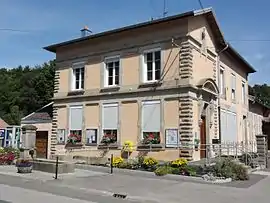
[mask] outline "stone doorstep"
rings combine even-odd
[[[186,176],[178,175],[168,174],[164,176],[157,176],[152,172],[125,169],[113,168],[113,173],[118,174],[133,176],[137,176],[141,177],[157,179],[173,180],[176,181],[185,181],[202,183],[208,182],[199,177]],[[80,164],[76,164],[76,168],[85,170],[89,170],[106,173],[110,173],[110,167],[98,166],[88,165]]]

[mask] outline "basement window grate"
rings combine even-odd
[[[114,192],[113,197],[121,199],[125,199],[127,196],[127,195],[115,193]]]

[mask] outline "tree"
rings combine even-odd
[[[19,125],[22,117],[27,115],[35,111],[50,102],[53,95],[53,91],[55,68],[55,61],[50,61],[47,63],[45,63],[39,66],[33,67],[26,66],[24,67],[20,66],[16,68],[10,69],[6,69],[4,68],[0,69],[0,117],[4,119],[8,124],[13,125]]]
[[[258,84],[254,85],[250,90],[249,93],[253,95],[254,97],[255,95],[255,100],[260,103],[261,103],[266,106],[270,107],[270,86],[266,85],[268,84],[259,85]]]

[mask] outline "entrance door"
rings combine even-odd
[[[203,159],[201,158],[206,158],[206,121],[205,117],[200,118],[202,119],[202,122],[200,128],[200,158]]]
[[[48,140],[48,131],[37,131],[36,134],[36,154],[37,158],[47,158],[47,154]]]

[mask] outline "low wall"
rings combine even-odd
[[[33,161],[33,170],[35,170],[50,173],[55,173],[56,169],[56,161],[54,160],[41,159],[37,159]],[[74,173],[75,171],[75,164],[73,163],[66,162],[62,161],[59,161],[58,164],[58,174],[70,173]]]

